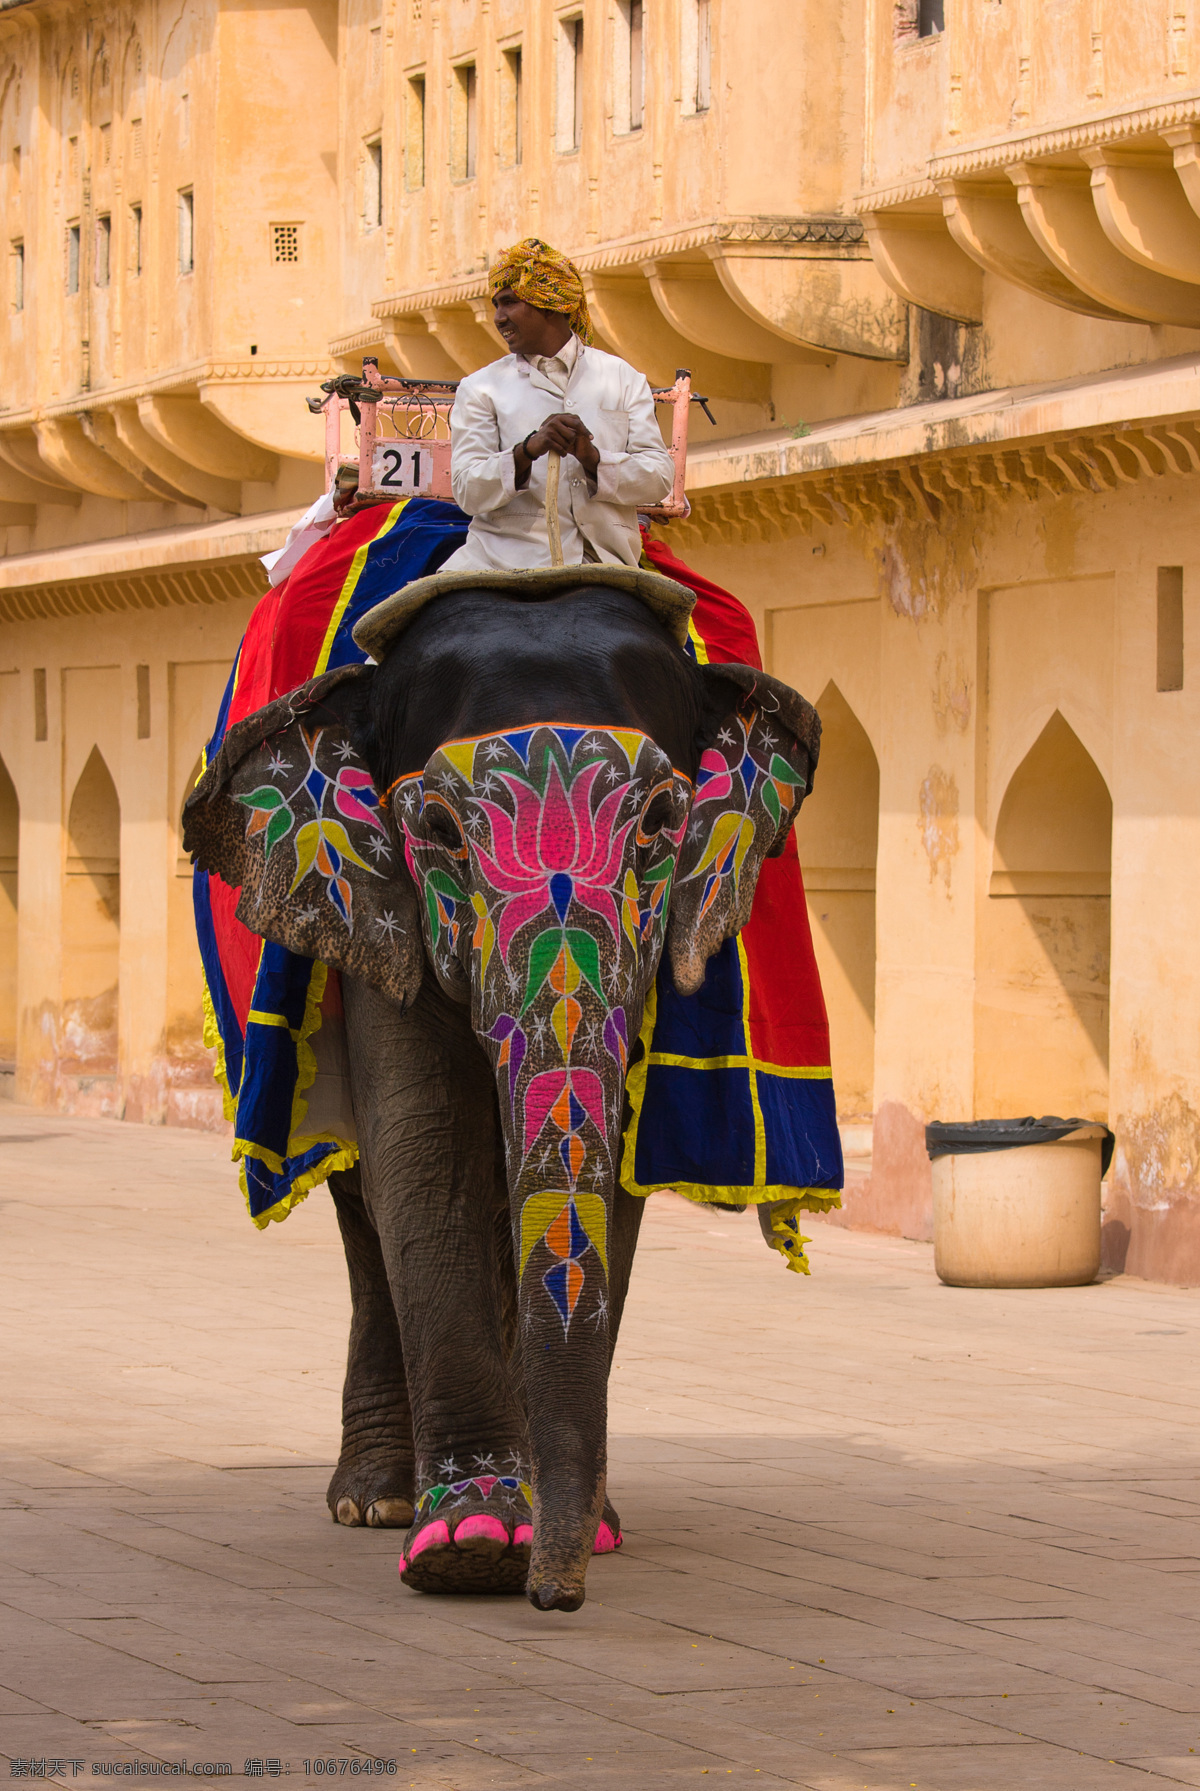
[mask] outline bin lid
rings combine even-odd
[[[1107,1174],[1115,1146],[1114,1133],[1101,1122],[1052,1116],[983,1120],[968,1122],[930,1122],[925,1129],[926,1150],[931,1160],[948,1155],[978,1154],[1030,1145],[1058,1142],[1069,1137],[1096,1137],[1101,1139],[1101,1175]]]

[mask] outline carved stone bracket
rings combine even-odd
[[[320,461],[321,445],[310,424],[305,399],[332,368],[326,358],[289,362],[252,359],[198,364],[150,381],[103,387],[18,414],[6,413],[0,433],[0,466],[17,502],[77,505],[83,492],[121,501],[183,502],[238,513],[242,507],[241,481],[274,482],[280,475],[281,456]]]
[[[54,471],[41,456],[36,437],[32,430],[5,430],[0,433],[0,479],[6,499],[22,505],[44,503],[77,506],[83,501],[81,492],[60,482]]]
[[[594,318],[607,343],[622,354],[621,340],[650,342],[647,353],[626,355],[657,381],[670,381],[677,365],[691,365],[697,384],[717,396],[764,402],[746,383],[774,362],[826,364],[839,355],[898,362],[907,356],[907,319],[904,307],[877,272],[858,216],[756,216],[707,220],[687,229],[590,246],[572,256],[591,285]],[[471,371],[504,351],[489,326],[486,273],[441,286],[391,294],[372,303],[372,314],[393,331],[389,352],[414,328],[427,331],[458,371]],[[331,343],[332,354],[348,357],[367,333],[356,332]]]
[[[866,214],[864,220],[874,260],[884,279],[900,297],[927,310],[973,325],[983,321],[983,272],[978,260],[964,252],[947,228],[941,210],[927,201],[925,206]]]
[[[977,321],[981,307],[965,270],[969,263],[1062,308],[1097,317],[1200,329],[1200,96],[1188,95],[1179,100],[1090,120],[1058,130],[1020,135],[930,159],[925,180],[858,197],[879,273],[899,295],[965,321]],[[945,226],[932,214],[940,195]]]
[[[82,491],[103,497],[124,501],[162,501],[162,492],[147,485],[106,453],[103,447],[86,432],[79,416],[59,416],[40,419],[35,430],[41,455],[56,474]]]
[[[374,354],[379,357],[383,373],[407,378],[457,380],[463,370],[430,331],[424,319],[406,316],[386,318],[335,339],[330,344],[330,355],[340,363],[344,371],[360,373],[363,356]]]
[[[209,476],[222,479],[270,481],[279,476],[278,455],[259,446],[225,425],[219,414],[194,397],[149,393],[138,400],[136,408],[140,425],[163,450]]]
[[[656,385],[671,384],[678,366],[690,367],[695,388],[709,396],[765,405],[770,395],[769,368],[704,349],[685,337],[656,303],[650,283],[636,271],[614,275],[584,274],[584,282],[592,318],[606,344],[640,370]]]

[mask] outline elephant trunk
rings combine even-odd
[[[533,1502],[533,1536],[528,1595],[537,1608],[575,1610],[583,1603],[585,1574],[602,1514],[606,1480],[607,1383],[610,1358],[610,1242],[624,1094],[625,1012],[605,1016],[613,1050],[581,1066],[573,1057],[517,1078],[517,1099],[509,1106],[508,1066],[498,1066],[503,1115],[509,1146],[510,1193],[518,1284],[519,1337],[527,1404]]]
[[[584,1603],[586,1574],[603,1508],[606,1479],[607,1388],[609,1349],[606,1323],[573,1325],[567,1337],[556,1341],[544,1335],[541,1325],[528,1323],[536,1302],[523,1286],[521,1293],[523,1363],[528,1397],[533,1499],[533,1542],[527,1589],[529,1599],[538,1609],[574,1611]]]

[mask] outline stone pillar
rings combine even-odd
[[[149,664],[125,663],[122,668],[121,888],[120,1065],[125,1118],[145,1123],[165,1123],[166,1099],[163,1064],[167,978],[167,889],[173,869],[173,834],[170,826],[167,675],[165,663],[158,656]]]
[[[57,1102],[61,1045],[62,913],[64,832],[62,752],[61,673],[49,651],[49,629],[43,624],[22,629],[22,641],[13,643],[22,665],[15,762],[9,765],[20,803],[18,919],[19,949],[17,989],[18,1026],[16,1092],[19,1100],[50,1106]],[[35,738],[43,721],[46,739]]]
[[[1194,1285],[1200,1281],[1200,980],[1196,943],[1196,892],[1200,884],[1200,765],[1187,745],[1200,732],[1200,677],[1185,659],[1183,688],[1158,690],[1157,648],[1158,560],[1183,561],[1184,644],[1200,640],[1200,565],[1184,519],[1165,515],[1120,586],[1117,613],[1112,909],[1110,1122],[1118,1139],[1106,1206],[1104,1240],[1105,1264],[1148,1279]]]
[[[977,580],[969,519],[898,529],[881,554],[881,734],[879,851],[877,873],[877,942],[874,1148],[871,1181],[855,1198],[853,1222],[920,1239],[932,1236],[931,1178],[922,1129],[929,1118],[970,1118],[973,1112],[975,914],[977,898]]]

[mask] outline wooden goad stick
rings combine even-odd
[[[545,511],[552,567],[560,567],[564,564],[558,504],[558,496],[561,460],[561,456],[555,449],[549,449],[547,456],[547,470],[545,500]]]

